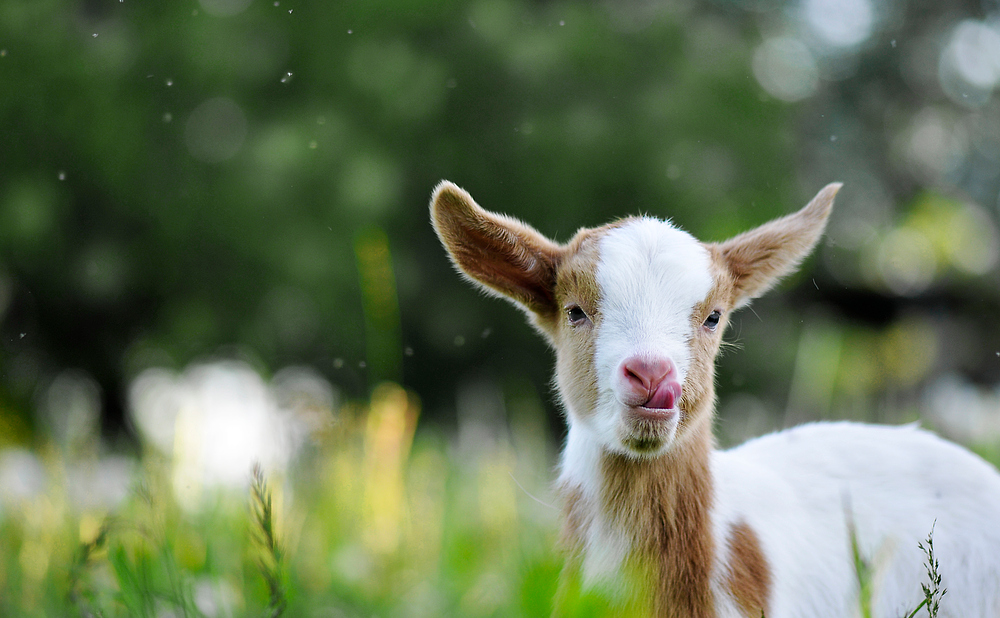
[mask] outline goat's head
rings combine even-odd
[[[436,232],[459,270],[485,291],[510,299],[527,312],[530,320],[556,349],[558,388],[572,426],[589,434],[607,450],[636,457],[656,456],[683,442],[693,429],[710,423],[714,400],[714,362],[730,312],[760,295],[807,256],[821,236],[839,184],[828,185],[804,209],[721,243],[703,243],[670,223],[652,218],[629,218],[598,228],[580,230],[567,244],[557,244],[520,221],[483,210],[463,189],[443,181],[432,194],[431,215]]]

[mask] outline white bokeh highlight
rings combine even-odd
[[[871,37],[875,26],[875,10],[870,0],[804,0],[801,8],[804,21],[811,31],[816,34],[823,43],[834,48],[843,48],[856,47]]]
[[[313,369],[295,367],[281,370],[269,384],[247,364],[236,361],[218,361],[194,365],[179,374],[162,368],[147,369],[132,383],[129,395],[131,417],[145,442],[172,460],[174,491],[182,505],[197,508],[203,489],[246,487],[252,465],[258,461],[271,473],[285,472],[312,432],[331,421],[335,398],[333,387]]]
[[[817,91],[819,82],[819,71],[811,51],[801,40],[793,37],[774,37],[766,40],[755,50],[752,61],[753,73],[763,89],[776,98],[790,102],[798,101],[813,95]]]
[[[941,86],[950,99],[967,107],[980,107],[990,99],[992,92],[1000,81],[1000,25],[965,19],[956,26],[940,56],[938,70]]]

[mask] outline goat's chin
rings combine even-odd
[[[622,411],[620,418],[619,431],[620,445],[625,454],[638,458],[656,457],[667,452],[674,443],[682,412],[676,408],[669,410],[650,410],[640,407],[629,407]]]

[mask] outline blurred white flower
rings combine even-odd
[[[44,467],[35,454],[28,450],[19,448],[12,448],[0,452],[0,506],[11,506],[21,501],[33,498],[44,492],[48,483],[47,474]]]
[[[101,404],[100,387],[90,375],[81,370],[69,369],[58,374],[45,391],[41,411],[44,415],[43,420],[48,426],[55,441],[69,458],[77,457],[81,451],[95,445],[98,439]]]
[[[206,577],[194,582],[194,602],[199,611],[208,618],[214,618],[222,616],[233,616],[235,613],[234,609],[237,605],[239,597],[233,586],[224,580],[211,579]]]
[[[335,395],[333,387],[315,371],[307,368],[288,368],[279,372],[269,385],[247,364],[235,360],[192,365],[180,375],[161,368],[150,369],[142,373],[132,384],[129,395],[130,413],[144,440],[150,445],[173,459],[175,492],[184,504],[193,505],[203,487],[244,487],[248,482],[251,465],[258,461],[269,471],[280,472],[286,469],[313,431],[332,418]]]

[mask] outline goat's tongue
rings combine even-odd
[[[661,383],[643,407],[650,409],[674,409],[676,401],[681,397],[681,387],[679,383],[672,381],[666,381]]]

